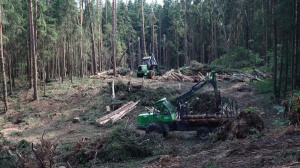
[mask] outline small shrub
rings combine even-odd
[[[22,136],[23,135],[22,132],[16,131],[14,131],[9,134],[12,136]]]
[[[288,119],[284,119],[279,118],[275,119],[272,123],[272,124],[275,128],[276,131],[279,131],[283,129],[288,125],[289,121]]]
[[[260,94],[267,93],[273,92],[272,91],[273,87],[271,86],[273,86],[273,82],[271,78],[267,78],[269,79],[266,79],[262,81],[255,81],[253,82],[254,86],[256,89],[257,90],[258,90]]]
[[[158,142],[160,142],[161,141],[157,140],[155,134],[140,134],[135,131],[127,129],[119,128],[117,128],[111,133],[109,138],[105,145],[102,147],[98,153],[98,158],[104,162],[120,162],[128,160],[134,158],[142,158],[146,157],[151,156],[155,153],[153,152],[156,151],[160,150]]]

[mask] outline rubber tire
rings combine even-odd
[[[152,132],[157,132],[155,133],[163,134],[164,133],[163,130],[162,126],[158,123],[153,123],[149,124],[146,128],[146,131],[145,129],[146,134],[148,134]]]
[[[208,128],[204,126],[202,127],[201,127],[198,129],[196,134],[197,138],[198,139],[204,141],[208,139],[209,138],[209,134],[210,132]]]
[[[164,70],[160,70],[159,72],[159,76],[163,76],[165,73],[165,71]]]
[[[148,78],[150,79],[154,79],[155,73],[154,71],[150,70],[148,74]]]

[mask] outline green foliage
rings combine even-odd
[[[13,131],[9,134],[12,136],[22,136],[24,134],[22,132],[18,131]]]
[[[25,154],[31,151],[31,143],[23,139],[24,140],[19,141],[16,146],[17,150],[20,154]]]
[[[260,110],[256,107],[249,106],[248,108],[247,106],[246,110],[245,108],[246,112],[260,112]]]
[[[247,138],[247,139],[251,140],[255,140],[260,139],[263,135],[263,133],[255,133],[253,134],[249,134]],[[250,132],[252,131],[251,129]]]
[[[271,78],[268,78],[262,81],[253,81],[254,86],[256,90],[258,90],[260,94],[267,93],[268,93],[272,92],[273,86],[273,82]]]
[[[279,131],[286,127],[288,125],[289,121],[287,118],[279,118],[275,119],[272,123],[272,124],[275,128],[275,131]]]
[[[285,109],[285,107],[283,106],[277,105],[275,105],[272,107],[278,111],[278,114],[283,114]]]
[[[124,76],[130,73],[130,69],[128,68],[117,68],[117,74],[119,74],[123,76]]]
[[[274,156],[272,162],[277,164],[278,165],[285,163],[287,163],[296,162],[298,158],[298,153],[297,149],[287,149],[287,150],[280,152],[278,152],[274,153]]]
[[[216,132],[211,132],[210,134],[209,132],[209,137],[210,141],[214,142],[217,141],[217,137],[218,139],[217,134]]]
[[[18,161],[16,157],[12,157],[7,150],[0,153],[1,162],[0,160],[0,167],[6,168],[7,166],[7,168],[12,167],[16,167],[17,161]]]
[[[247,67],[251,67],[256,66],[263,65],[263,59],[260,58],[259,54],[255,53],[251,50],[248,50],[242,47],[237,47],[229,54],[228,55],[224,54],[218,59],[216,59],[210,64],[215,65],[221,65],[225,67],[235,68],[237,69]]]
[[[159,146],[160,139],[159,141],[155,135],[156,134],[140,134],[135,131],[127,129],[128,128],[120,128],[120,127],[116,129],[109,135],[108,140],[104,146],[102,147],[98,153],[97,157],[102,161],[105,163],[108,162],[120,162],[129,160],[135,158],[135,159],[140,158],[148,157],[153,155],[154,151],[160,150],[159,148],[160,144]]]

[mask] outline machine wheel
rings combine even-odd
[[[160,70],[159,72],[159,76],[163,76],[165,73],[165,71],[164,70]]]
[[[148,77],[150,79],[154,79],[155,75],[155,72],[151,70],[150,72],[149,70]]]
[[[163,132],[164,134],[163,129],[159,123],[152,123],[148,125],[145,131],[146,133],[147,134],[148,134],[152,132],[156,132],[160,134],[163,134]]]
[[[199,140],[203,140],[203,141],[208,139],[209,137],[209,129],[206,127],[200,127],[197,131],[197,137]]]

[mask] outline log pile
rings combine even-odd
[[[95,120],[96,123],[100,125],[102,125],[110,121],[112,121],[112,123],[113,123],[118,120],[120,119],[134,109],[139,102],[140,101],[135,102],[131,101],[127,103],[116,110],[100,118]]]
[[[97,73],[97,75],[93,75],[89,76],[89,78],[96,79],[102,79],[100,78],[105,79],[110,79],[114,78],[113,74],[113,70],[107,70],[109,71],[100,72],[102,73]],[[120,77],[119,73],[118,75],[117,73],[117,77]]]
[[[204,115],[206,114],[201,114],[203,115],[182,115],[180,120],[188,122],[193,125],[202,125],[219,124],[217,125],[221,124],[229,119],[233,119],[237,116],[218,115],[210,114]]]
[[[251,74],[242,73],[236,74],[238,73],[233,73],[232,77],[230,77],[234,80],[241,82],[253,81],[254,80],[263,81],[260,79],[256,76],[250,75]]]
[[[265,78],[269,78],[273,76],[270,74],[270,73],[262,71],[262,70],[255,69],[253,70],[261,76],[261,77],[265,79]]]
[[[193,78],[189,76],[183,75],[180,71],[176,72],[172,69],[172,70],[165,73],[162,77],[163,79],[170,80],[175,80],[185,82],[193,82],[195,81],[194,78]]]

